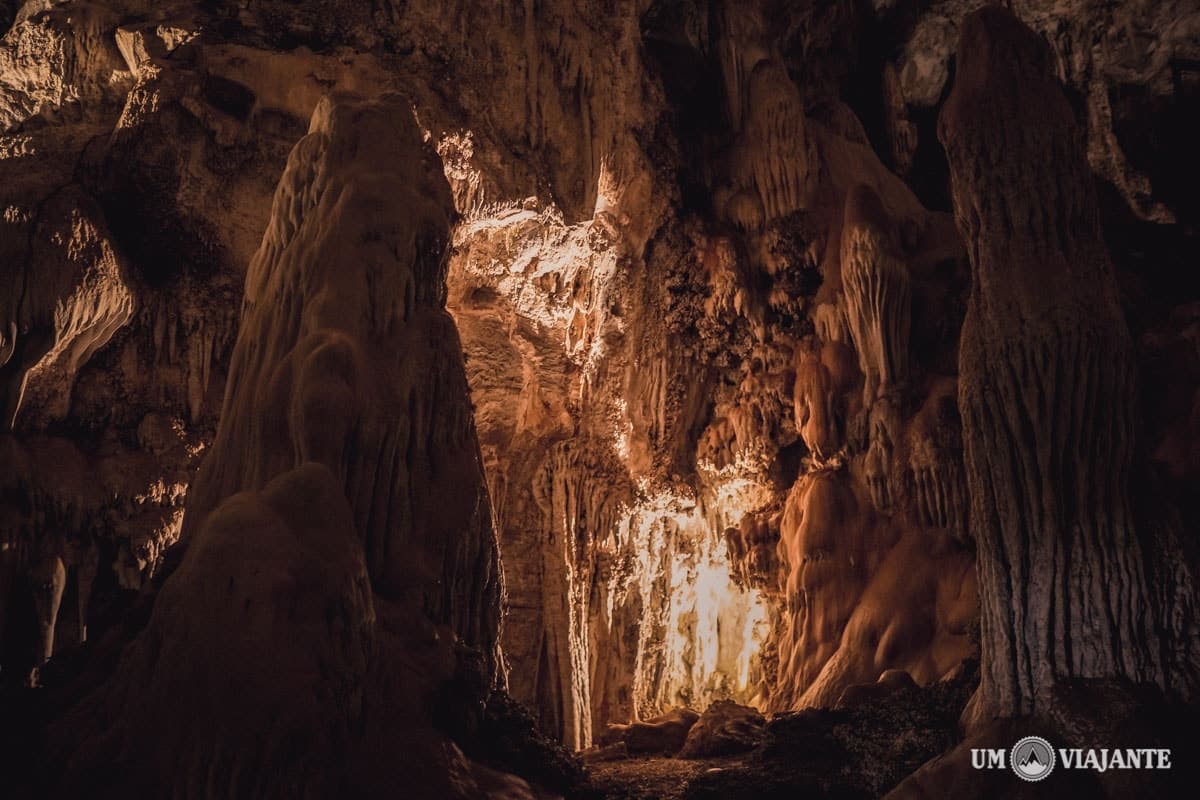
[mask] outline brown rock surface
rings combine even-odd
[[[688,736],[678,754],[678,758],[707,758],[730,755],[754,749],[762,741],[765,727],[765,719],[756,709],[727,701],[718,701],[708,707],[688,732]]]
[[[249,283],[222,421],[187,511],[182,561],[156,592],[149,623],[124,650],[114,668],[50,734],[66,761],[49,785],[66,794],[80,792],[100,769],[111,792],[326,796],[355,788],[372,795],[390,783],[385,768],[359,756],[371,752],[393,766],[422,763],[431,773],[410,783],[414,797],[533,796],[525,781],[464,759],[445,735],[432,733],[431,701],[447,682],[466,681],[438,710],[450,729],[480,712],[496,670],[497,557],[454,329],[442,308],[449,194],[439,165],[423,142],[403,101],[390,96],[375,102],[341,98],[319,104],[309,134],[293,150]],[[423,509],[474,495],[461,524],[439,529]],[[164,447],[161,426],[148,419],[138,429],[149,448]],[[137,771],[126,764],[138,752],[148,754]],[[450,755],[444,772],[436,766],[439,748]],[[61,598],[62,562],[57,560],[56,596]]]
[[[174,679],[151,639],[177,654],[239,622],[232,605],[193,607],[187,596],[240,565],[192,561],[207,538],[282,582],[267,551],[219,535],[226,514],[276,495],[277,480],[341,493],[354,529],[311,534],[342,554],[320,570],[293,525],[259,513],[251,528],[336,606],[357,545],[372,589],[361,665],[315,614],[237,639],[251,663],[228,666],[251,687],[275,665],[288,681],[322,687],[279,726],[325,721],[296,750],[343,753],[344,771],[328,775],[237,728],[246,775],[269,769],[309,788],[367,795],[398,784],[435,797],[571,794],[581,772],[545,738],[584,749],[614,725],[640,730],[673,709],[748,708],[780,715],[762,748],[719,762],[724,775],[639,757],[603,763],[664,795],[726,796],[840,792],[876,797],[955,739],[964,660],[976,654],[982,597],[985,685],[973,717],[1070,706],[1057,677],[1115,673],[1149,680],[1186,700],[1200,683],[1195,584],[1200,438],[1194,120],[1199,54],[1196,4],[1021,0],[1006,4],[1035,34],[978,30],[977,0],[842,2],[619,0],[613,2],[42,0],[0,6],[0,499],[0,774],[59,776],[58,763],[27,730],[53,719],[56,745],[99,763],[147,752],[145,780],[165,782],[168,749],[191,761],[212,753],[222,710],[254,699],[195,677],[218,702],[195,712],[206,743],[187,744],[162,706]],[[268,686],[250,717],[268,723],[280,695]],[[145,697],[113,673],[121,662],[146,681]]]
[[[1044,42],[1009,13],[987,9],[964,21],[955,87],[942,113],[940,128],[953,176],[957,219],[969,245],[974,279],[960,348],[960,393],[973,530],[979,547],[984,674],[975,714],[1026,714],[1041,709],[1055,680],[1068,677],[1123,677],[1167,686],[1172,666],[1163,663],[1155,617],[1161,613],[1146,583],[1146,557],[1129,502],[1129,478],[1134,456],[1134,353],[1119,304],[1113,267],[1100,233],[1091,180],[1076,134],[1073,114],[1051,73],[1050,53]],[[1036,170],[1033,165],[1055,163],[1055,171]]]
[[[234,351],[216,440],[193,486],[184,532],[185,539],[224,498],[310,460],[329,466],[344,484],[376,592],[423,607],[437,623],[450,625],[466,642],[490,654],[494,647],[499,591],[490,514],[454,327],[444,309],[444,239],[449,227],[450,201],[439,163],[425,150],[401,100],[359,104],[319,103],[309,133],[292,151],[262,244],[249,269],[238,343]]]
[[[662,715],[647,720],[624,724],[611,725],[602,739],[602,744],[624,743],[626,751],[631,754],[656,753],[669,755],[677,753],[683,746],[691,730],[702,716],[690,709],[675,708]]]
[[[311,463],[278,476],[261,491],[238,493],[213,512],[191,545],[187,557],[160,591],[148,627],[123,654],[117,673],[92,712],[117,721],[101,740],[86,742],[64,762],[64,781],[59,790],[69,795],[85,792],[94,769],[115,770],[108,789],[121,785],[138,793],[157,794],[167,787],[214,795],[285,794],[311,797],[335,791],[345,777],[326,766],[332,753],[343,763],[353,734],[363,726],[365,677],[373,644],[374,609],[361,546],[354,535],[352,515],[339,483],[326,467]],[[139,769],[118,777],[122,762],[131,751],[143,753]]]

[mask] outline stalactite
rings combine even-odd
[[[568,441],[556,445],[535,481],[533,499],[541,509],[548,528],[542,534],[541,563],[542,637],[552,656],[537,679],[543,693],[555,694],[554,715],[543,722],[560,734],[563,742],[578,749],[589,746],[596,726],[593,722],[593,655],[608,643],[594,638],[596,632],[591,623],[601,612],[593,603],[598,575],[602,568],[599,543],[617,532],[620,487],[605,479],[614,468],[602,451]]]
[[[847,404],[847,396],[854,383],[857,372],[852,363],[853,356],[845,345],[834,342],[821,343],[812,341],[801,346],[797,355],[793,396],[794,400],[795,424],[809,450],[820,459],[832,458],[845,444],[846,421],[850,413]]]
[[[882,74],[886,117],[885,122],[891,148],[891,162],[896,172],[903,176],[908,174],[912,167],[918,144],[917,127],[908,118],[906,101],[896,69],[891,63],[886,63]]]
[[[866,185],[857,185],[847,195],[841,243],[841,274],[846,298],[846,315],[866,382],[864,388],[864,403],[869,407],[877,395],[902,384],[908,373],[911,306],[911,280],[907,266],[899,256],[889,221],[877,194]]]
[[[967,537],[968,509],[967,486],[962,464],[961,425],[957,408],[957,383],[952,379],[943,379],[934,386],[909,429],[908,464],[918,517],[927,526],[944,528],[961,537]]]
[[[746,172],[758,194],[767,219],[779,218],[807,206],[816,181],[818,164],[812,144],[806,136],[803,102],[798,89],[788,76],[786,68],[780,62],[764,60],[754,67],[748,79],[749,112],[742,146]]]

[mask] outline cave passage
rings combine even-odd
[[[1200,608],[1200,286],[1195,271],[1200,7],[1195,3],[917,0],[521,0],[0,0],[0,797],[425,798],[440,800],[704,800],[708,798],[1183,797],[1196,785]],[[1128,749],[1170,755],[1171,769],[1098,768]]]

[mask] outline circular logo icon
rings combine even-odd
[[[1055,764],[1055,754],[1052,747],[1046,739],[1034,735],[1020,739],[1010,750],[1010,766],[1016,775],[1024,780],[1034,782],[1045,778],[1053,771]]]

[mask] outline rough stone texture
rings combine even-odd
[[[238,343],[234,348],[217,437],[193,485],[183,532],[186,538],[224,498],[308,461],[328,465],[345,487],[376,592],[424,608],[437,624],[449,624],[466,643],[494,656],[499,594],[494,537],[455,328],[442,306],[445,281],[444,241],[449,228],[450,198],[440,164],[421,144],[421,136],[400,99],[358,106],[325,101],[318,106],[308,135],[292,151],[261,246],[249,268]]]
[[[83,697],[50,729],[45,757],[59,768],[33,774],[29,790],[76,796],[100,776],[108,794],[262,796],[375,795],[394,786],[398,769],[415,797],[534,797],[527,781],[465,758],[447,734],[477,728],[489,689],[497,679],[498,563],[461,357],[452,323],[443,308],[450,194],[434,151],[424,143],[407,104],[395,95],[369,102],[341,96],[318,103],[308,135],[296,145],[283,175],[260,250],[247,274],[247,292],[220,424],[189,501],[179,564],[144,602],[154,604],[144,628],[121,650],[119,633],[88,666]],[[38,608],[49,643],[66,573],[60,556],[41,579],[50,590]],[[169,446],[169,434],[148,420],[138,427],[147,450]]]
[[[6,392],[0,413],[7,428],[13,427],[30,380],[43,396],[39,411],[55,418],[65,418],[78,368],[130,321],[134,311],[135,297],[126,265],[120,263],[95,201],[77,186],[70,186],[45,199],[39,210],[41,220],[31,231],[27,262],[9,262],[10,275],[4,276],[13,302],[4,326],[9,332],[0,345],[6,363],[0,376]]]
[[[601,740],[602,745],[623,744],[627,753],[657,753],[669,755],[677,753],[684,745],[691,729],[696,725],[701,715],[689,709],[675,708],[662,715],[647,720],[625,724],[610,725]]]
[[[609,722],[650,718],[679,703],[700,708],[719,698],[779,709],[835,701],[842,688],[896,666],[933,681],[971,651],[965,632],[972,601],[956,412],[913,402],[932,390],[945,398],[956,330],[912,364],[910,337],[931,335],[911,320],[915,303],[931,308],[948,292],[936,265],[957,264],[957,239],[945,216],[929,212],[874,156],[852,111],[842,106],[813,119],[800,89],[790,78],[765,6],[732,4],[711,19],[686,4],[644,12],[649,62],[631,74],[600,54],[580,66],[626,89],[623,103],[590,109],[603,126],[611,156],[592,171],[596,209],[573,223],[567,194],[512,199],[494,208],[471,202],[478,186],[501,183],[481,154],[481,133],[448,137],[440,147],[464,222],[456,235],[449,304],[462,333],[508,579],[509,612],[503,637],[515,697],[537,706],[547,729],[582,747]],[[901,540],[910,543],[896,553],[923,559],[910,585],[875,572]],[[708,194],[716,220],[678,205],[679,179],[653,163],[679,164],[689,190]],[[726,92],[711,97],[670,70],[680,65],[721,78]],[[842,516],[860,521],[829,564],[816,564]],[[629,7],[601,23],[627,42]],[[844,642],[849,651],[805,694]],[[815,485],[819,490],[806,528],[800,513]],[[847,623],[864,596],[871,599],[846,639]],[[686,114],[698,115],[699,132],[679,127]],[[652,124],[664,131],[649,141],[637,132]],[[706,36],[719,42],[715,58],[702,43]],[[821,502],[835,492],[842,512]],[[922,486],[913,503],[906,485]]]
[[[678,758],[706,758],[729,755],[753,749],[762,741],[766,720],[756,709],[727,701],[718,701],[708,707],[688,732],[688,736],[678,754]]]
[[[1172,176],[1154,154],[1155,148],[1144,149],[1127,114],[1159,113],[1155,108],[1194,101],[1196,89],[1190,66],[1200,52],[1200,7],[1192,0],[1174,0],[1158,3],[1117,3],[1088,0],[1016,0],[1008,5],[1017,16],[1050,42],[1053,75],[1077,92],[1086,107],[1084,127],[1088,163],[1097,174],[1113,185],[1136,216],[1161,223],[1174,222],[1180,212],[1188,216],[1187,203],[1175,194],[1179,175]],[[979,0],[940,0],[923,8],[897,64],[901,90],[908,104],[929,107],[944,99],[963,18],[986,3]]]
[[[1163,663],[1155,603],[1146,582],[1145,557],[1128,498],[1134,441],[1134,354],[1119,304],[1113,268],[1099,230],[1091,178],[1078,143],[1073,115],[1050,70],[1049,51],[1044,42],[1009,13],[987,8],[964,21],[955,84],[941,116],[940,131],[952,171],[957,220],[968,243],[974,279],[960,346],[960,395],[973,529],[978,547],[982,605],[983,676],[976,714],[1027,714],[1041,709],[1054,682],[1062,677],[1124,677],[1167,686],[1170,666]],[[1035,170],[1034,165],[1055,163],[1054,171]]]
[[[166,789],[224,796],[322,796],[335,791],[346,779],[324,761],[332,753],[344,764],[352,736],[362,725],[365,677],[372,646],[374,618],[370,583],[349,507],[339,483],[326,467],[311,463],[280,475],[262,489],[234,495],[210,515],[184,560],[159,593],[149,625],[123,655],[116,675],[91,713],[117,721],[104,738],[85,741],[81,749],[65,755],[60,793],[70,797],[86,793],[100,770],[106,793],[120,788],[140,794],[160,794]],[[137,770],[127,766],[130,753],[142,753]]]
[[[975,674],[968,669],[954,679],[922,687],[903,687],[888,695],[867,700],[853,708],[838,710],[811,709],[774,716],[767,724],[763,744],[737,763],[694,777],[689,782],[683,796],[691,800],[794,797],[798,795],[846,798],[873,798],[882,796],[923,762],[955,743],[957,716],[975,684]]]
[[[935,127],[959,64],[954,45],[975,0],[832,2],[653,0],[563,2],[37,0],[23,5],[0,45],[0,273],[43,288],[36,298],[0,285],[0,390],[22,403],[0,445],[0,691],[17,698],[0,721],[53,717],[112,671],[178,561],[183,504],[196,510],[184,540],[193,541],[232,493],[264,486],[315,453],[345,490],[376,593],[362,716],[346,779],[359,795],[379,786],[425,786],[431,796],[578,790],[552,750],[532,743],[526,723],[488,721],[492,674],[530,709],[541,731],[575,749],[615,724],[646,722],[679,705],[698,711],[722,699],[772,712],[850,702],[849,725],[883,724],[856,711],[901,671],[926,688],[976,650],[975,535],[959,399],[960,332],[973,273],[951,211],[950,170]],[[1049,186],[1097,186],[1096,207],[1116,280],[1104,314],[1118,306],[1130,329],[1124,366],[1140,375],[1140,402],[1128,410],[1128,511],[1140,543],[1165,683],[1194,694],[1196,481],[1200,479],[1200,360],[1195,272],[1196,4],[1017,0],[1008,5],[1043,37],[1084,139],[1074,161],[1043,170]],[[272,197],[323,96],[341,91],[406,97],[450,187],[428,188],[438,165],[388,157],[376,176],[290,173],[281,190],[287,212],[272,218]],[[446,401],[439,362],[458,347],[446,316],[376,278],[384,240],[356,241],[394,200],[449,227],[444,301],[460,334],[471,398]],[[473,409],[506,591],[488,569],[480,470],[461,440]],[[939,731],[847,791],[874,796],[947,740]],[[333,197],[296,195],[297,189],[345,183],[374,186],[372,209],[352,214]],[[313,285],[261,282],[263,237]],[[434,342],[362,315],[399,308],[433,319]],[[38,739],[6,731],[0,753],[24,773],[39,762]],[[423,420],[448,405],[455,424],[378,436],[382,417]],[[787,797],[808,778],[828,781],[830,759],[778,777]],[[308,351],[331,319],[355,344]],[[405,237],[422,229],[400,224],[396,253],[434,253]],[[829,729],[799,725],[786,734],[815,747]],[[211,468],[190,484],[222,427]],[[1023,166],[997,151],[995,175]],[[454,477],[454,489],[400,489]],[[233,354],[248,285],[247,332]],[[399,551],[380,532],[391,525],[405,534]],[[17,691],[32,678],[49,686],[44,694]],[[322,259],[295,257],[310,244],[325,247]],[[421,275],[444,268],[418,258]]]

